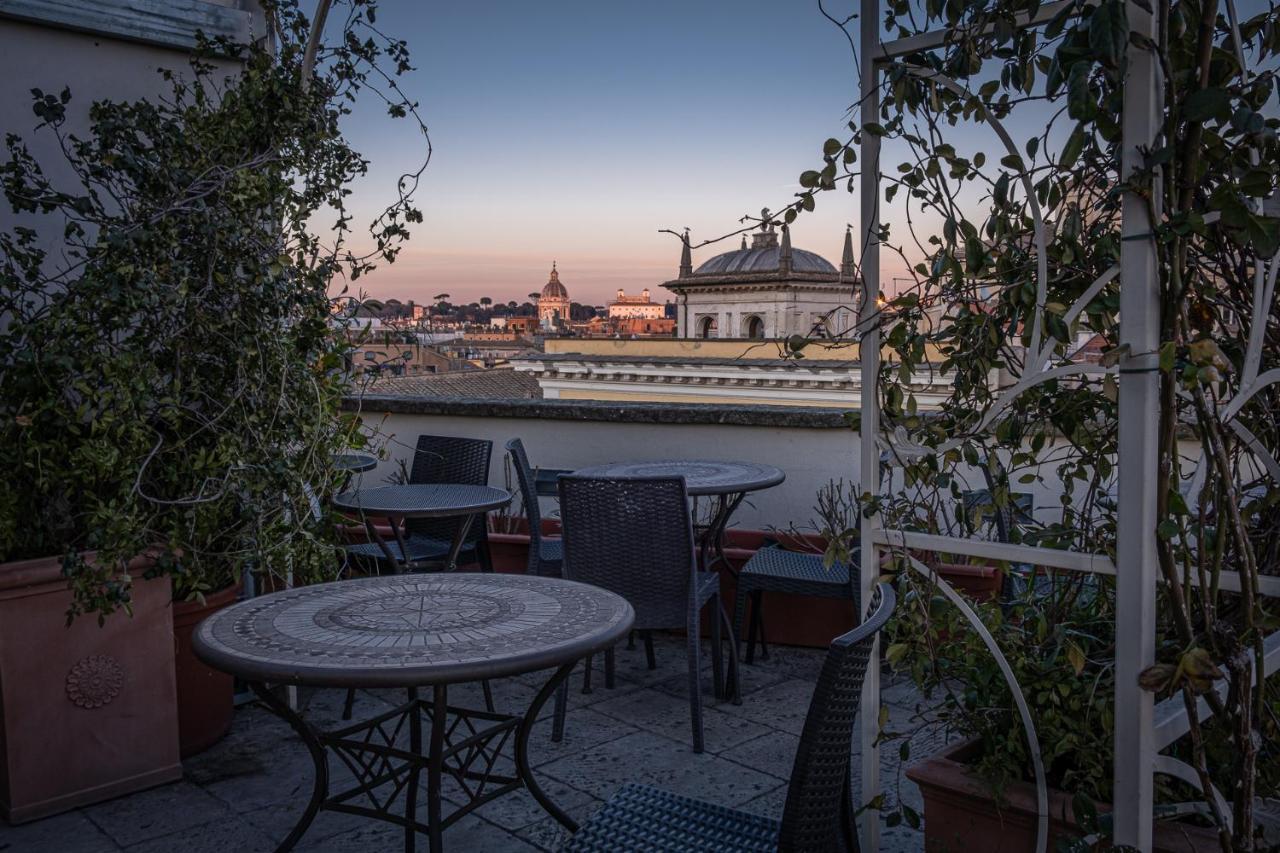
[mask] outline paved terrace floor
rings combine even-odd
[[[593,693],[581,694],[581,669],[574,674],[565,739],[559,744],[550,743],[550,702],[530,744],[534,766],[548,794],[579,821],[586,819],[623,782],[640,781],[764,815],[780,816],[796,746],[823,652],[775,646],[769,659],[743,668],[743,705],[715,704],[705,677],[705,754],[691,751],[683,640],[656,636],[658,669],[647,670],[642,646],[618,649],[616,688],[605,690],[598,662]],[[252,703],[237,710],[231,733],[219,745],[187,761],[183,781],[22,826],[0,825],[0,851],[67,853],[224,853],[269,852],[291,829],[309,797],[314,767],[302,743],[282,721]],[[565,837],[561,828],[523,790],[485,805],[445,831],[445,850],[471,852],[556,850]],[[359,853],[403,849],[403,832],[394,826],[353,816],[322,812],[297,847],[298,853]],[[909,683],[886,676],[882,691],[892,731],[909,727],[921,698]],[[919,807],[918,790],[901,775],[898,745],[882,749],[882,775],[887,798]],[[493,683],[498,710],[523,711],[543,681],[539,673]],[[338,725],[345,692],[338,690],[302,690],[299,697],[309,719],[324,725]],[[355,710],[357,719],[378,713],[404,697],[399,691],[360,691]],[[922,835],[901,825],[883,830],[883,851],[918,851]],[[450,701],[482,708],[479,690],[468,686],[451,690]],[[912,755],[925,755],[939,744],[915,740]]]

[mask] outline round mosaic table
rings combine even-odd
[[[390,564],[400,571],[420,567],[410,559],[411,549],[405,539],[403,527],[399,522],[405,519],[463,517],[454,534],[444,565],[447,571],[456,571],[457,558],[472,523],[477,516],[507,505],[513,499],[509,492],[488,486],[453,484],[410,484],[357,489],[337,494],[333,498],[333,505],[340,510],[359,515],[364,522],[370,541],[377,544]],[[391,526],[399,551],[398,557],[374,524],[376,518],[389,518],[394,522]]]
[[[202,622],[193,638],[195,653],[207,664],[245,679],[265,705],[289,723],[308,747],[317,768],[313,795],[301,819],[277,850],[291,850],[321,809],[358,814],[404,826],[406,851],[413,851],[418,832],[428,836],[432,853],[442,850],[442,830],[484,802],[526,786],[544,809],[573,832],[577,825],[543,793],[530,769],[527,740],[543,706],[581,658],[611,647],[629,632],[635,615],[622,597],[586,584],[540,576],[455,573],[362,578],[283,591],[242,602],[217,613]],[[337,687],[405,687],[407,702],[369,720],[327,732],[312,726],[266,685],[293,684]],[[521,716],[449,705],[448,685],[554,668],[554,673]],[[328,770],[331,753],[356,774],[355,787],[331,793]],[[441,783],[446,776],[456,780],[469,799],[446,816],[442,814]],[[513,743],[515,773],[500,773],[502,751]],[[427,790],[425,822],[417,815],[417,794],[424,774]],[[418,697],[419,687],[429,688],[431,699]]]

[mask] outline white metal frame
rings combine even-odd
[[[1114,803],[1114,841],[1149,852],[1152,843],[1155,772],[1200,783],[1188,766],[1158,752],[1188,731],[1187,713],[1179,696],[1155,706],[1152,694],[1138,687],[1138,674],[1154,662],[1156,613],[1156,466],[1158,407],[1159,285],[1151,218],[1146,202],[1134,192],[1123,198],[1121,264],[1101,275],[1067,311],[1067,322],[1073,320],[1105,285],[1120,276],[1120,362],[1116,365],[1049,365],[1054,342],[1042,343],[1041,325],[1047,285],[1043,222],[1029,190],[1037,235],[1037,295],[1031,345],[1023,379],[1005,391],[981,424],[984,429],[1017,395],[1047,379],[1073,374],[1119,374],[1117,558],[884,529],[878,513],[862,517],[861,587],[867,601],[879,575],[881,549],[898,547],[955,553],[1117,577]],[[881,364],[879,316],[880,137],[863,132],[861,146],[862,286],[858,328],[861,366],[861,478],[867,492],[881,482],[881,416],[877,380]],[[1159,63],[1148,51],[1130,49],[1125,77],[1122,172],[1126,177],[1141,165],[1140,148],[1153,147],[1162,112]],[[861,122],[879,121],[880,71],[912,52],[945,46],[949,33],[935,30],[882,44],[879,38],[880,0],[860,0]],[[1250,397],[1266,386],[1280,381],[1280,368],[1260,372],[1264,323],[1252,324],[1240,392],[1222,405],[1221,416],[1255,453],[1260,466],[1280,485],[1280,465],[1235,418]],[[861,711],[861,802],[870,803],[879,793],[879,645],[875,645],[863,690]],[[935,576],[943,592],[966,614],[1004,671],[1027,728],[1035,765],[1040,767],[1034,728],[1008,666],[972,610]],[[1265,317],[1275,295],[1280,259],[1279,253],[1267,264],[1260,259],[1255,269],[1254,317]],[[1156,22],[1145,4],[1127,0],[1130,31],[1154,38]],[[862,850],[878,851],[878,817],[868,810],[860,828]],[[1070,1],[1043,5],[1034,17],[1022,16],[1018,27],[1044,26]],[[1280,668],[1280,633],[1267,638],[1263,678]],[[1046,847],[1048,817],[1042,771],[1037,773],[1040,812],[1039,851]],[[958,92],[958,85],[928,69],[908,68]],[[1280,579],[1263,578],[1260,594],[1280,597]],[[1239,589],[1240,578],[1231,572],[1223,580],[1223,589]],[[1014,144],[999,123],[987,119],[1007,147]],[[1229,21],[1237,26],[1233,0],[1227,0]],[[912,569],[929,575],[929,569],[910,559]]]

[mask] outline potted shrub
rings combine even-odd
[[[0,620],[8,773],[0,789],[11,817],[30,816],[27,778],[14,776],[12,760],[22,737],[8,728],[24,695],[26,719],[45,719],[66,701],[49,690],[35,695],[29,667],[15,666],[13,630],[40,631],[40,648],[60,650],[81,639],[89,651],[65,651],[93,663],[75,674],[80,695],[91,681],[119,698],[95,698],[93,729],[47,726],[42,740],[117,764],[99,773],[48,762],[70,791],[44,800],[46,812],[176,776],[179,735],[186,754],[217,739],[231,720],[231,680],[191,659],[186,638],[203,615],[234,600],[241,575],[249,567],[298,584],[335,577],[335,520],[323,511],[325,498],[343,477],[334,467],[334,452],[361,443],[358,418],[338,411],[349,390],[346,337],[334,325],[330,286],[335,276],[358,277],[394,255],[416,213],[405,186],[375,222],[364,255],[348,248],[347,186],[368,164],[345,143],[338,126],[371,66],[387,60],[389,80],[408,68],[404,46],[368,30],[373,4],[362,4],[347,16],[335,46],[325,46],[295,3],[267,3],[273,39],[245,47],[203,44],[185,73],[162,72],[171,89],[152,101],[95,103],[88,133],[77,139],[65,130],[71,94],[34,92],[35,132],[56,136],[65,159],[48,171],[12,136],[0,180],[20,223],[1,235],[0,298],[0,463],[7,468],[0,489],[0,590],[40,587],[63,597],[26,621]],[[89,652],[108,641],[129,647],[130,659],[112,664]],[[130,715],[152,721],[146,730],[112,731],[107,720]],[[309,227],[321,210],[334,211],[338,221],[322,240]],[[145,710],[126,700],[155,668]],[[391,83],[392,115],[415,114]],[[120,756],[153,764],[145,773]]]
[[[907,758],[912,740],[926,729],[943,728],[953,740],[948,747],[913,764],[905,774],[923,793],[926,850],[1023,851],[1034,846],[1037,820],[1036,795],[1026,737],[1004,676],[976,633],[923,575],[900,574],[901,604],[886,640],[885,657],[893,666],[908,673],[925,694],[921,709],[929,709],[912,730],[887,732]],[[1011,598],[974,605],[1007,659],[1032,713],[1050,791],[1050,851],[1099,831],[1098,815],[1110,812],[1114,726],[1113,697],[1114,588],[1086,574],[1019,578]],[[1155,849],[1167,853],[1219,849],[1217,833],[1204,825],[1160,823]],[[1220,727],[1206,726],[1206,737],[1221,748],[1227,734]],[[898,816],[918,825],[921,818],[906,808]]]

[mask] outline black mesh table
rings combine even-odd
[[[442,831],[481,804],[525,786],[544,809],[573,832],[578,827],[540,788],[529,766],[528,739],[540,711],[580,658],[609,648],[629,632],[635,615],[622,597],[596,587],[555,578],[521,575],[454,573],[371,577],[287,590],[244,601],[210,616],[198,627],[192,643],[198,657],[211,666],[245,679],[267,707],[287,721],[307,746],[316,765],[313,793],[303,816],[276,851],[290,851],[321,809],[366,816],[404,826],[406,851],[414,851],[418,833],[428,835],[431,853],[442,850]],[[322,731],[308,723],[266,685],[272,684],[348,687],[404,687],[406,702],[373,718],[336,730]],[[449,705],[449,685],[549,669],[556,670],[521,716]],[[330,791],[329,763],[332,756],[355,773],[354,788]],[[440,786],[447,778],[459,787],[466,802],[444,815]],[[418,795],[426,776],[426,819],[418,815]],[[501,761],[509,747],[514,751],[514,771]],[[419,688],[427,688],[431,698],[419,698]]]
[[[446,570],[455,571],[457,558],[474,518],[508,504],[512,495],[503,490],[487,486],[451,484],[411,484],[358,489],[334,495],[333,503],[338,509],[358,514],[364,522],[371,540],[379,545],[388,561],[399,571],[420,567],[409,558],[411,550],[405,540],[402,520],[412,518],[464,517],[455,534],[444,564]],[[399,551],[399,557],[374,526],[374,518],[389,518]]]
[[[701,563],[705,571],[717,564],[729,565],[724,553],[724,534],[730,519],[747,494],[781,484],[785,479],[785,473],[777,467],[760,463],[736,461],[683,460],[660,460],[662,461],[613,463],[576,470],[575,475],[606,478],[684,476],[688,494],[692,497],[715,497],[716,503],[712,519],[700,536]]]
[[[347,472],[352,474],[368,472],[376,468],[378,460],[375,455],[360,451],[351,450],[333,454],[333,461],[335,469]]]

